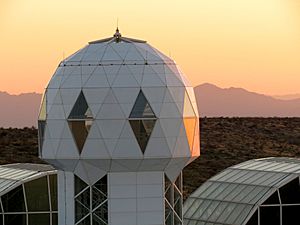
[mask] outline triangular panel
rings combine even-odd
[[[156,117],[150,105],[144,95],[142,91],[140,91],[138,96],[136,100],[130,115],[130,118],[156,118]]]

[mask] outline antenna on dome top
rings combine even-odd
[[[118,17],[117,19],[117,26],[116,31],[114,35],[116,43],[117,42],[119,42],[121,38],[121,33],[119,32],[118,25]]]

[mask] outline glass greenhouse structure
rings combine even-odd
[[[48,165],[36,164],[27,164],[20,163],[16,164],[0,165],[0,225],[57,225],[58,210],[57,203],[57,171]]]
[[[194,192],[186,201],[184,205],[184,224],[187,225],[300,225],[300,218],[298,214],[300,211],[300,188],[299,184],[300,168],[300,160],[289,158],[265,158],[263,159],[250,160],[228,168],[210,179]]]

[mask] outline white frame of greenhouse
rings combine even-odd
[[[299,183],[300,171],[300,159],[286,158],[275,158],[271,158],[257,159],[244,162],[240,164],[230,167],[208,180],[193,193],[186,201],[184,205],[184,225],[266,225],[270,224],[275,225],[283,225],[300,224],[300,218],[298,214],[300,207],[300,187]]]
[[[58,213],[57,204],[57,171],[52,166],[43,164],[37,164],[18,163],[14,164],[0,165],[0,225],[20,225],[36,225],[36,222],[41,222],[45,225],[57,225],[57,217]]]

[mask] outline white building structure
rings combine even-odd
[[[144,41],[122,37],[118,29],[113,37],[91,42],[86,46],[60,63],[45,91],[39,117],[39,146],[41,158],[61,170],[58,174],[58,224],[65,225],[182,225],[182,169],[199,156],[199,118],[193,88],[174,61]]]

